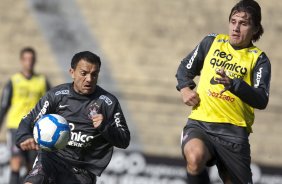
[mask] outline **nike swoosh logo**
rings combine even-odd
[[[214,85],[219,83],[217,81],[216,82],[213,76],[212,79],[211,78],[210,83]]]
[[[59,107],[60,109],[68,107],[70,105],[59,105]]]

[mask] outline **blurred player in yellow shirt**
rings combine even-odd
[[[35,151],[22,151],[16,146],[15,141],[16,132],[19,124],[23,116],[29,113],[29,112],[35,105],[38,101],[45,93],[49,88],[49,84],[45,76],[38,74],[34,74],[34,68],[36,61],[36,53],[34,49],[29,47],[21,49],[20,56],[20,62],[22,67],[21,71],[13,75],[5,86],[2,93],[0,108],[0,127],[3,123],[4,117],[6,116],[7,125],[8,133],[8,138],[7,142],[11,150],[11,156],[10,163],[11,171],[10,184],[16,184],[20,183],[19,172],[21,166],[24,162],[29,170],[31,168],[32,164],[37,154]]]

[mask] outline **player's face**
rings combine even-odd
[[[24,52],[21,57],[22,58],[20,58],[23,70],[27,72],[32,72],[34,68],[35,63],[34,59],[34,55],[30,52]]]
[[[229,24],[229,33],[230,39],[229,41],[232,46],[241,47],[243,48],[248,46],[251,42],[253,36],[256,32],[255,33],[255,29],[251,20],[251,16],[249,13],[243,12],[236,12],[231,16]]]
[[[84,60],[80,60],[77,65],[75,69],[70,69],[70,72],[72,77],[74,81],[74,90],[78,93],[83,95],[87,95],[93,93],[95,90],[97,82],[100,69],[98,65],[90,63]]]

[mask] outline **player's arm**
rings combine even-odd
[[[52,108],[53,99],[49,92],[46,95],[42,97],[36,105],[21,121],[18,128],[16,136],[16,142],[17,146],[24,150],[38,149],[33,138],[33,129],[35,122],[45,114],[49,114],[51,112]]]
[[[271,65],[269,60],[265,54],[263,53],[259,58],[255,67],[253,71],[253,79],[252,84],[251,86],[242,80],[240,79],[233,79],[232,81],[232,85],[230,89],[231,92],[240,98],[240,99],[254,108],[261,109],[265,109],[268,103],[269,97],[269,93],[271,74]]]
[[[2,92],[0,108],[0,128],[1,128],[4,118],[11,104],[12,94],[13,92],[12,83],[10,79],[6,85],[5,85],[3,90]]]
[[[96,124],[97,121],[101,118],[101,115],[96,115],[96,117],[100,117],[100,118],[94,118],[93,121],[94,128],[96,128],[106,140],[114,146],[118,147],[119,148],[124,148],[124,149],[128,147],[130,142],[130,132],[127,125],[126,120],[123,113],[119,103],[118,100],[111,105],[104,108],[106,109],[101,109],[102,111],[106,111],[108,112],[102,114],[104,114],[108,116],[104,118],[100,124]]]
[[[190,106],[194,106],[198,104],[200,100],[198,94],[194,91],[192,90],[194,89],[196,85],[194,81],[192,80],[196,77],[194,76],[200,75],[201,69],[202,69],[205,58],[210,48],[212,43],[215,38],[215,35],[210,35],[206,37],[205,37],[195,49],[186,57],[182,60],[178,68],[176,76],[178,83],[176,87],[181,93],[183,100],[185,104]]]

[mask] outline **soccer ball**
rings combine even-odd
[[[51,151],[60,149],[64,148],[67,144],[70,138],[70,128],[68,122],[62,116],[55,114],[47,114],[40,118],[35,124],[33,131],[33,135],[35,140],[43,150]]]

